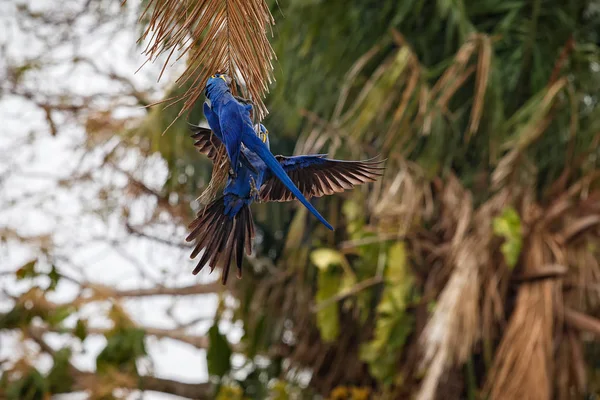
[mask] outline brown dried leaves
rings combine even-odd
[[[255,113],[258,119],[262,119],[268,112],[262,98],[268,91],[268,85],[273,81],[272,68],[272,59],[276,57],[267,37],[267,28],[275,23],[265,0],[202,0],[192,1],[170,0],[150,0],[141,20],[151,13],[148,25],[140,40],[149,39],[149,43],[144,52],[151,61],[163,53],[169,54],[163,68],[164,70],[177,49],[181,51],[178,59],[188,53],[187,68],[177,82],[181,84],[192,80],[192,85],[182,97],[174,100],[186,99],[181,114],[190,109],[203,93],[205,83],[209,76],[218,72],[226,72],[247,89],[247,95],[256,105]]]

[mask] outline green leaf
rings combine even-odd
[[[280,380],[276,380],[271,386],[269,396],[269,400],[286,400],[290,399],[290,394],[288,391],[288,383],[284,381]]]
[[[493,219],[493,228],[494,234],[505,239],[505,240],[501,247],[501,251],[509,268],[513,269],[517,263],[521,252],[523,239],[522,236],[522,230],[520,217],[514,208],[510,207],[506,207],[500,216]]]
[[[327,248],[320,248],[312,251],[310,257],[313,264],[317,266],[321,270],[325,270],[334,265],[348,265],[347,261],[344,255],[340,252],[336,250]]]
[[[25,264],[18,269],[17,268],[16,274],[17,280],[21,280],[35,277],[39,275],[35,269],[35,267],[37,263],[37,259],[30,261]]]
[[[379,316],[375,329],[373,341],[364,344],[360,347],[359,356],[361,360],[368,363],[370,373],[381,382],[387,384],[392,384],[397,368],[397,360],[406,342],[414,327],[414,317],[406,313],[395,316]]]
[[[29,310],[22,305],[16,304],[9,312],[3,315],[0,319],[0,329],[14,329],[29,324],[35,315],[35,311]]]
[[[70,392],[74,382],[73,377],[69,370],[69,361],[72,354],[71,349],[67,347],[65,347],[56,352],[53,357],[53,365],[47,377],[48,384],[49,384],[51,393],[63,393]]]
[[[403,242],[397,242],[389,248],[387,267],[385,271],[385,286],[381,300],[377,307],[377,316],[373,340],[361,346],[359,356],[361,360],[368,363],[370,373],[380,381],[386,384],[392,383],[396,372],[396,363],[406,342],[407,337],[411,334],[414,324],[414,318],[406,312],[407,303],[412,293],[412,287],[414,279],[409,268],[405,246]]]
[[[107,340],[107,344],[97,357],[96,362],[97,369],[99,373],[106,373],[112,369],[116,369],[122,372],[137,374],[136,360],[141,357],[147,354],[145,346],[145,332],[143,329],[127,327],[129,328],[118,328],[106,334]]]
[[[230,345],[225,336],[220,333],[218,326],[218,321],[215,322],[208,332],[209,336],[210,344],[207,351],[207,362],[209,375],[214,376],[222,377],[230,371],[231,367],[231,360],[232,351]]]
[[[224,385],[220,387],[220,388],[214,400],[244,400],[244,392],[242,388],[238,385]]]
[[[338,337],[340,329],[339,322],[339,315],[338,302],[334,303],[318,310],[317,315],[317,324],[322,340],[326,342],[334,341]],[[325,269],[320,269],[318,275],[318,287],[316,295],[316,303],[318,304],[334,296],[339,292],[340,284],[340,275]]]
[[[87,325],[87,321],[85,320],[79,319],[76,324],[74,331],[74,335],[82,341],[84,341],[86,338],[88,334]]]
[[[70,305],[66,305],[58,307],[53,311],[47,315],[46,320],[50,325],[54,326],[58,325],[74,312],[77,311],[75,307]]]
[[[9,383],[6,389],[5,394],[7,400],[42,400],[46,399],[49,392],[48,385],[45,378],[37,369],[32,368],[27,374],[20,379]]]
[[[47,289],[45,290],[51,291],[55,290],[58,283],[61,277],[60,273],[58,273],[58,271],[55,265],[52,265],[51,271],[48,274],[49,280],[50,278],[50,283]]]

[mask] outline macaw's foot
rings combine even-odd
[[[229,175],[232,179],[236,179],[237,177],[237,175],[233,169],[233,168],[230,167],[229,171]]]
[[[249,104],[251,105],[253,104],[251,100],[249,99],[244,98],[240,96],[234,96],[238,101],[245,104]]]
[[[250,196],[256,199],[259,199],[259,195],[260,193],[256,185],[256,183],[253,177],[251,177],[250,180]]]

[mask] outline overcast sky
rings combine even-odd
[[[133,203],[125,196],[117,199],[108,210],[98,198],[101,188],[121,188],[128,182],[124,176],[99,166],[103,155],[118,143],[118,139],[109,141],[90,152],[83,150],[86,134],[82,123],[54,115],[60,124],[57,136],[52,136],[43,112],[31,102],[0,92],[0,229],[11,228],[23,236],[50,235],[54,255],[70,261],[58,264],[62,272],[78,278],[124,288],[147,287],[159,282],[173,287],[217,279],[216,274],[209,276],[205,271],[195,278],[191,273],[194,264],[189,260],[189,251],[166,246],[128,235],[119,217],[124,206],[131,207],[133,221],[143,222],[155,205],[152,198],[142,198]],[[100,70],[112,71],[131,80],[139,90],[151,90],[158,99],[164,87],[180,69],[173,67],[160,82],[156,82],[161,63],[146,66],[136,73],[144,60],[140,48],[135,45],[139,32],[135,1],[128,0],[126,20],[108,24],[90,34],[93,18],[84,18],[69,28],[78,40],[49,49],[34,36],[23,31],[15,19],[17,5],[27,2],[0,0],[0,76],[6,73],[7,64],[15,65],[39,57],[53,65],[26,74],[25,86],[45,95],[58,95],[62,93],[105,94],[97,99],[99,108],[123,88],[100,77],[90,68],[83,65],[74,67],[70,61],[75,55],[93,59]],[[172,307],[172,315],[181,323],[204,315],[209,318],[191,327],[191,332],[204,333],[211,325],[217,302],[215,294],[180,299],[164,298],[130,301],[125,305],[136,321],[143,325],[168,328],[175,325],[173,318],[167,315],[167,308]],[[175,341],[148,339],[151,363],[144,364],[158,376],[190,382],[201,382],[208,379],[204,352]],[[158,154],[145,161],[132,151],[123,155],[121,166],[153,188],[160,189],[167,176],[165,164]],[[37,255],[34,250],[13,241],[0,245],[0,272],[13,271]],[[83,349],[77,343],[71,344],[76,351],[75,364],[82,369],[93,370],[96,356],[106,343],[103,336],[87,338]],[[31,0],[28,6],[44,13],[80,9],[84,1]],[[24,351],[15,335],[1,334],[0,359],[19,357]],[[157,234],[181,242],[185,236],[185,226],[174,226],[166,216]],[[51,298],[57,302],[68,302],[75,296],[77,287],[63,280]],[[127,103],[114,106],[114,115],[135,121],[146,112]],[[10,275],[2,274],[0,283],[5,291],[16,295],[28,289],[28,282],[16,282]],[[79,316],[89,318],[91,326],[107,326],[107,321],[98,317],[97,306],[83,308]],[[60,185],[61,180],[85,172],[92,174],[92,182],[70,186]],[[67,337],[51,334],[46,338],[57,348],[66,343]],[[231,340],[238,342],[241,332],[225,325]],[[145,394],[145,399],[171,399],[176,397],[159,394]],[[0,304],[3,312],[13,305],[4,296]],[[50,366],[49,359],[37,361],[43,370]],[[74,316],[66,322],[73,324],[77,321]]]

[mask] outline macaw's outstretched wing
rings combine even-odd
[[[192,124],[188,124],[192,134],[191,136],[195,141],[194,145],[200,153],[205,155],[214,162],[219,153],[224,154],[225,150],[225,147],[222,142],[210,129],[197,126]]]
[[[194,145],[200,153],[205,155],[214,163],[219,154],[226,155],[226,150],[224,144],[216,134],[211,129],[205,128],[188,123],[189,127],[192,132],[191,136],[195,141]],[[248,168],[255,173],[258,173],[253,165],[249,161],[245,155],[241,152],[241,162]]]
[[[247,125],[243,143],[260,158],[266,165],[271,174],[273,174],[280,183],[296,198],[322,223],[329,229],[333,231],[333,227],[316,209],[306,198],[290,178],[280,163],[270,151],[266,145],[256,134],[252,127]]]
[[[381,165],[385,160],[344,161],[324,158],[327,155],[313,155],[286,157],[278,155],[276,158],[290,178],[306,198],[317,197],[339,193],[352,188],[357,185],[374,181],[382,174],[384,169]],[[262,201],[271,201],[282,202],[294,200],[294,196],[278,179],[269,175],[261,188],[260,197]]]

